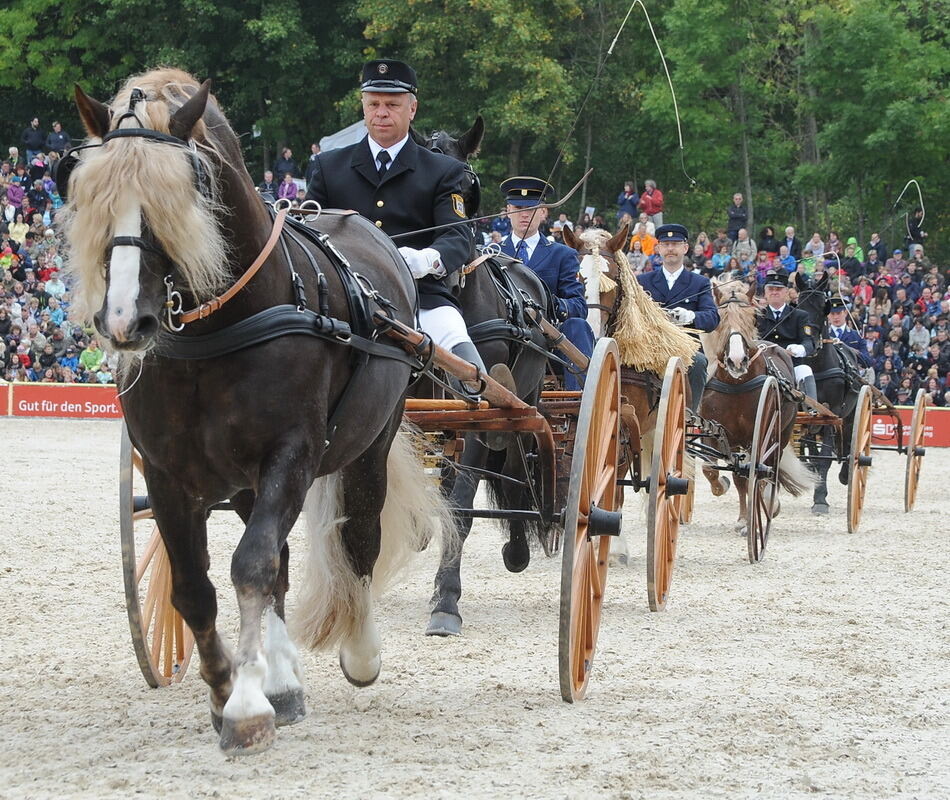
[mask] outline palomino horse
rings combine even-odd
[[[822,334],[826,328],[825,322],[826,316],[825,305],[828,298],[828,273],[823,273],[814,286],[803,288],[799,291],[798,308],[808,313],[812,329],[816,334],[816,347],[814,355],[807,362],[814,372],[818,400],[843,420],[840,434],[829,425],[807,427],[803,440],[804,452],[818,478],[814,490],[812,512],[818,514],[829,514],[827,477],[833,453],[842,460],[838,476],[840,484],[847,485],[849,480],[850,451],[856,404],[863,381],[860,377],[858,357],[850,347],[835,340],[826,340]]]
[[[710,356],[711,376],[704,392],[700,412],[702,417],[719,423],[725,429],[731,449],[735,451],[751,448],[760,389],[770,373],[782,376],[788,385],[795,386],[792,358],[782,349],[759,341],[756,321],[755,288],[733,280],[713,285],[713,289],[720,316],[720,323],[714,332],[705,335],[705,346]],[[797,403],[783,391],[780,410],[781,420],[780,444],[782,449],[778,478],[780,486],[796,497],[812,485],[813,480],[810,472],[798,459],[789,443],[797,412]],[[739,514],[735,529],[745,534],[747,507],[747,478],[737,473],[735,479],[739,497]],[[710,483],[714,495],[720,496],[728,490],[729,480],[711,467],[703,466],[703,473]],[[707,442],[712,448],[716,442]]]
[[[305,504],[310,532],[309,572],[299,599],[302,636],[312,646],[339,645],[340,666],[348,680],[359,687],[373,683],[381,670],[380,639],[373,617],[373,592],[401,557],[437,529],[430,514],[441,503],[399,430],[412,365],[397,348],[372,340],[371,313],[380,309],[413,326],[416,300],[414,282],[390,239],[352,213],[321,214],[318,223],[325,237],[264,206],[242,161],[239,142],[208,88],[180,70],[162,69],[129,78],[109,106],[76,89],[76,102],[92,145],[82,151],[68,180],[67,228],[79,305],[123,363],[119,384],[130,437],[141,454],[152,508],[171,561],[173,603],[194,633],[222,750],[247,754],[269,746],[279,726],[304,715],[304,694],[296,652],[284,629],[284,600],[288,585],[288,533]],[[216,630],[216,590],[209,580],[206,520],[213,505],[230,499],[246,526],[230,565],[241,615],[238,646],[233,655]],[[359,266],[356,276],[340,253]]]
[[[470,334],[489,372],[529,404],[536,405],[547,365],[547,341],[525,311],[530,307],[540,314],[549,308],[548,291],[541,278],[519,261],[499,255],[468,267],[458,279],[456,293]],[[442,483],[453,508],[471,508],[481,479],[487,482],[496,506],[503,509],[527,509],[537,504],[532,492],[539,483],[537,474],[528,474],[533,437],[514,434],[468,435],[461,457]],[[457,518],[458,547],[444,549],[436,576],[427,634],[445,636],[461,634],[462,621],[460,610],[462,546],[472,528],[472,517]],[[466,164],[466,183],[461,187],[467,216],[476,217],[480,198],[479,180],[467,162],[477,151],[484,133],[484,122],[479,115],[470,130],[458,137],[438,130],[425,139],[414,132],[417,142],[456,159]],[[514,518],[503,522],[509,537],[501,552],[508,571],[521,572],[530,562],[529,534],[543,535],[537,523]]]

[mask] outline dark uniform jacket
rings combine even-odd
[[[541,236],[530,258],[527,266],[543,280],[554,296],[557,307],[558,319],[562,321],[573,317],[586,319],[588,313],[584,285],[577,276],[578,270],[577,251],[563,244],[553,243]],[[516,256],[510,235],[501,242],[501,251],[512,257]]]
[[[657,268],[650,272],[637,275],[637,279],[655,302],[665,309],[682,308],[695,312],[695,318],[690,327],[710,333],[718,326],[720,319],[712,294],[710,279],[684,268],[670,290],[663,269]]]
[[[805,357],[809,357],[815,354],[815,344],[812,336],[813,332],[807,313],[801,310],[786,304],[778,321],[774,319],[772,307],[766,307],[762,312],[758,320],[758,328],[760,339],[774,343],[783,348],[791,344],[799,344],[805,347]]]
[[[410,138],[398,153],[381,180],[367,140],[363,138],[358,144],[319,154],[314,163],[313,176],[308,187],[307,198],[318,201],[325,208],[354,209],[391,236],[457,221],[465,215],[460,189],[463,173],[462,162],[419,146]],[[472,236],[468,225],[456,225],[451,227],[401,238],[395,241],[395,245],[421,249],[431,247],[438,251],[447,275],[463,267],[473,252]],[[420,308],[427,309],[458,304],[443,279],[427,276],[416,282],[420,297]]]
[[[871,360],[868,356],[863,338],[857,332],[850,328],[846,327],[840,329],[840,333],[836,333],[836,329],[829,324],[826,326],[827,338],[836,338],[844,344],[852,348],[858,355],[860,362],[865,366],[871,366]]]

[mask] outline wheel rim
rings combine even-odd
[[[916,501],[917,491],[923,460],[923,454],[918,455],[918,448],[923,448],[927,410],[925,390],[919,389],[917,395],[912,417],[910,434],[906,443],[905,492],[905,513],[913,510]]]
[[[759,399],[749,460],[750,474],[748,483],[747,532],[748,555],[750,562],[757,563],[762,559],[768,540],[777,489],[781,455],[781,426],[780,403],[777,381],[770,376],[763,386]],[[759,474],[756,465],[767,469],[767,473]]]
[[[569,703],[582,699],[587,692],[601,619],[602,605],[606,583],[610,540],[608,536],[589,537],[589,514],[593,506],[610,511],[616,510],[620,396],[619,391],[619,359],[616,344],[610,339],[600,339],[592,357],[579,414],[565,517],[565,530],[562,548],[561,595],[559,630],[559,673],[562,698]]]
[[[870,387],[863,386],[856,405],[849,458],[848,527],[849,534],[856,532],[860,523],[868,477],[869,465],[860,463],[861,457],[870,458],[871,452],[871,436],[872,408]]]
[[[120,462],[120,523],[126,606],[134,652],[146,682],[154,688],[165,686],[181,681],[186,673],[194,647],[194,636],[171,603],[171,571],[169,559],[150,508],[135,509],[135,497],[148,497],[140,457],[133,447],[123,423]]]
[[[670,495],[667,491],[669,478],[683,478],[685,453],[685,412],[686,404],[685,373],[680,359],[674,358],[668,363],[657,413],[651,469],[647,519],[647,589],[649,606],[652,611],[664,610],[667,602],[675,560],[678,532],[684,495]]]

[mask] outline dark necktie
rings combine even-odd
[[[376,158],[379,164],[378,174],[381,180],[387,171],[389,163],[391,160],[390,154],[385,150],[381,150]]]
[[[775,321],[779,320],[781,315],[781,311],[773,309],[773,316]]]
[[[526,243],[523,239],[519,241],[516,250],[516,256],[522,263],[527,264],[528,262],[528,251]]]

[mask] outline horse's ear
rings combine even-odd
[[[459,147],[467,159],[478,152],[485,132],[485,126],[483,117],[479,114],[476,118],[471,128],[459,137],[458,142]]]
[[[722,295],[716,283],[712,281],[712,290],[715,302],[717,306],[721,305],[722,299]]]
[[[426,143],[426,138],[421,134],[410,124],[409,134],[412,140],[418,145],[424,147]]]
[[[756,295],[757,287],[756,283],[751,283],[748,287],[746,291],[747,296],[750,303],[754,303]]]
[[[605,247],[610,253],[615,253],[621,250],[628,239],[629,235],[629,227],[626,223],[607,243]]]
[[[580,243],[570,226],[566,225],[562,229],[562,237],[564,244],[576,250],[580,251]]]
[[[90,137],[101,138],[108,132],[111,121],[111,110],[105,105],[87,95],[77,82],[74,86],[74,97],[83,124]]]
[[[183,140],[189,137],[194,126],[204,113],[210,93],[211,82],[209,78],[203,82],[196,93],[172,114],[169,123],[169,132],[174,136]]]

